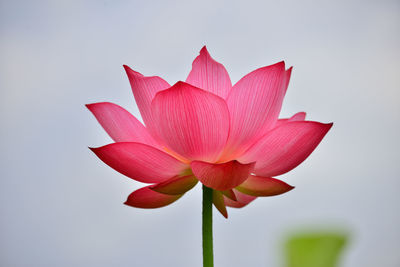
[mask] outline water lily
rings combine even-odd
[[[278,119],[282,104],[290,79],[292,68],[286,69],[284,62],[260,68],[246,75],[232,86],[230,78],[224,66],[213,59],[204,46],[192,65],[192,69],[185,82],[180,81],[171,86],[159,76],[145,76],[124,65],[135,99],[141,114],[144,124],[119,105],[105,102],[86,105],[105,130],[115,142],[92,150],[102,161],[117,171],[135,180],[149,185],[133,192],[124,204],[139,208],[157,208],[169,205],[180,198],[200,181],[203,185],[203,233],[209,229],[211,202],[220,211],[223,216],[228,217],[226,206],[237,208],[243,207],[258,197],[274,196],[290,191],[293,187],[282,181],[275,178],[293,169],[306,159],[321,141],[332,125],[306,120],[304,111],[285,119]],[[212,247],[212,242],[203,236],[203,245]],[[203,259],[210,262],[212,267],[212,257]]]

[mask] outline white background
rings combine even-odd
[[[173,205],[157,210],[134,209],[122,204],[130,193],[142,185],[119,174],[101,162],[87,147],[103,145],[112,142],[83,104],[102,101],[116,102],[139,116],[122,64],[126,64],[146,75],[159,75],[172,84],[185,79],[191,68],[191,63],[203,45],[207,45],[212,56],[226,66],[234,83],[251,70],[283,60],[295,67],[281,116],[286,117],[298,111],[307,111],[309,119],[324,122],[334,122],[334,126],[314,153],[299,167],[281,178],[297,188],[282,196],[259,199],[244,209],[230,210],[228,221],[215,212],[215,266],[282,266],[281,245],[288,232],[304,228],[340,228],[350,233],[351,241],[342,260],[342,267],[400,266],[399,162],[400,98],[399,88],[400,6],[398,1],[90,1],[2,1],[0,7],[0,86],[1,90],[0,211],[0,266],[99,266],[201,266],[201,196],[199,185]]]

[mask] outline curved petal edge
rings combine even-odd
[[[118,143],[114,143],[104,146],[96,148],[90,148],[101,160],[115,170],[135,180],[146,183],[159,183],[178,175],[188,168],[188,165],[181,162],[164,152],[148,145],[139,143],[123,142]]]
[[[157,93],[152,103],[152,113],[157,124],[157,134],[168,148],[186,159],[214,162],[218,159],[225,145],[229,131],[229,112],[225,101],[220,97],[186,83],[179,82],[170,88],[161,92]]]
[[[199,161],[194,161],[190,164],[194,175],[206,186],[212,188],[216,190],[223,191],[231,189],[239,185],[245,181],[248,177],[253,169],[254,169],[255,163],[242,164],[236,160],[223,163],[211,163]]]
[[[155,147],[159,147],[157,143],[152,137],[142,123],[138,120],[130,113],[126,110],[120,106],[109,102],[98,102],[100,103],[86,104],[86,106],[93,114],[97,120],[104,129],[115,142],[135,142],[147,144]]]
[[[267,177],[277,176],[285,173],[296,167],[308,157],[318,145],[332,126],[332,123],[326,124],[309,121],[296,121],[286,123],[270,131],[249,148],[238,160],[241,162],[256,162],[254,173],[257,175]]]
[[[248,195],[240,192],[235,189],[233,189],[233,193],[234,192],[237,199],[237,201],[234,201],[224,196],[224,199],[225,205],[234,208],[241,208],[246,206],[257,198],[258,197]]]
[[[226,207],[224,200],[224,196],[223,195],[220,191],[214,190],[213,191],[213,203],[214,205],[221,214],[226,218],[228,218],[228,215]]]
[[[187,175],[189,176],[180,176],[174,177],[166,181],[157,184],[152,186],[150,186],[150,189],[157,192],[165,194],[174,195],[183,194],[191,189],[196,185],[198,181],[197,178],[192,175]]]
[[[163,207],[171,204],[180,198],[183,195],[171,195],[163,194],[156,192],[152,190],[148,186],[139,189],[130,194],[124,204],[133,207],[147,209],[151,209]]]
[[[280,180],[274,178],[254,176],[252,174],[247,180],[235,189],[244,194],[260,197],[273,196],[283,194],[295,188]]]
[[[231,81],[229,76],[224,66],[213,59],[208,52],[205,45],[201,50],[199,56],[194,60],[192,65],[192,69],[187,78],[186,82],[192,85],[210,92],[223,98],[226,99],[232,87]]]

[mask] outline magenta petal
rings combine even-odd
[[[250,175],[248,179],[243,183],[235,188],[239,191],[245,194],[254,196],[258,197],[265,196],[273,196],[282,194],[287,192],[295,188],[282,181],[274,178],[263,177]]]
[[[224,199],[225,205],[230,207],[237,208],[241,208],[247,205],[251,202],[255,200],[258,197],[248,195],[240,192],[235,189],[233,189],[233,193],[234,192],[237,199],[237,201],[234,201],[224,196]]]
[[[214,205],[221,214],[226,218],[228,218],[228,215],[226,207],[224,200],[224,196],[223,195],[220,191],[214,190],[213,191],[213,203]]]
[[[225,145],[229,130],[229,114],[227,106],[223,99],[213,94],[183,82],[178,82],[172,87],[157,94],[152,103],[152,110],[157,126],[157,134],[163,141],[169,149],[188,159],[208,161],[212,162],[217,160]]]
[[[104,129],[110,136],[115,142],[135,142],[142,143],[157,147],[158,145],[148,132],[146,128],[131,114],[126,110],[118,105],[112,103],[106,102],[101,103],[87,104],[86,106],[93,114]]]
[[[225,99],[228,95],[232,87],[231,81],[229,76],[224,66],[213,59],[208,52],[205,46],[201,50],[199,55],[194,61],[192,65],[192,69],[187,78],[186,82],[192,85],[210,92],[219,96]]]
[[[306,117],[306,113],[304,112],[299,112],[295,114],[290,118],[289,117],[288,122],[297,121],[304,121]]]
[[[120,143],[115,143],[97,148],[91,148],[92,151],[105,163],[117,171],[135,180],[146,183],[157,183],[162,182],[183,172],[188,166],[162,151],[148,145],[137,143],[124,142]]]
[[[151,112],[151,102],[157,92],[164,90],[170,87],[170,86],[166,81],[161,78],[157,76],[150,76],[146,77],[139,73],[124,65],[125,70],[129,79],[136,102],[139,109],[144,122],[148,129],[153,135],[155,125],[154,124]]]
[[[279,119],[275,125],[275,127],[278,127],[282,125],[283,123],[295,121],[304,121],[306,117],[306,113],[304,112],[298,112],[291,117],[287,119]]]
[[[191,189],[196,185],[198,181],[197,178],[192,175],[187,175],[189,176],[177,176],[165,181],[152,186],[149,188],[154,191],[165,194],[174,195],[183,194]]]
[[[254,167],[254,163],[242,164],[237,161],[232,161],[224,163],[211,163],[199,161],[192,161],[191,166],[193,173],[202,183],[208,187],[218,190],[223,191],[231,189],[241,184],[247,179]]]
[[[152,190],[148,186],[137,190],[130,194],[128,198],[124,204],[134,207],[139,208],[150,209],[163,207],[168,205],[174,202],[179,199],[183,195],[171,195],[163,194],[156,192]]]
[[[256,161],[256,164],[254,172],[256,175],[268,177],[280,175],[289,171],[296,167],[308,157],[321,141],[333,124],[323,124],[318,122],[304,121],[296,121],[292,122],[286,123],[272,130],[263,137],[248,149],[239,159],[243,163]]]
[[[231,125],[230,132],[227,144],[227,149],[224,153],[223,161],[234,158],[243,152],[266,131],[273,127],[278,118],[285,92],[286,81],[285,66],[283,62],[276,64],[258,69],[246,75],[234,85],[227,99],[228,106],[231,117]]]
[[[287,89],[289,85],[290,80],[293,67],[290,67],[287,71],[286,69],[285,76],[285,86],[284,88],[286,94],[287,90]]]

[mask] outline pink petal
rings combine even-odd
[[[164,90],[170,87],[170,86],[166,81],[161,78],[157,76],[144,76],[138,72],[134,71],[130,68],[128,66],[124,65],[125,70],[129,79],[136,102],[139,109],[144,122],[148,129],[153,135],[154,128],[158,126],[154,124],[151,112],[151,102],[157,92]]]
[[[165,181],[152,186],[149,188],[154,191],[165,194],[174,195],[183,194],[191,189],[197,184],[198,180],[193,175],[189,175],[187,176],[177,176]]]
[[[295,114],[290,118],[289,117],[288,122],[297,121],[304,121],[306,117],[306,113],[304,112],[299,112]]]
[[[185,158],[190,159],[208,161],[212,162],[217,160],[226,143],[229,130],[229,113],[225,101],[221,98],[213,94],[183,82],[178,82],[172,87],[157,94],[152,103],[152,110],[157,126],[157,134],[163,141],[167,147]]]
[[[214,205],[221,214],[226,218],[228,218],[228,214],[226,208],[224,200],[224,198],[223,194],[219,191],[213,190],[213,203]]]
[[[123,108],[115,104],[107,102],[100,103],[88,104],[86,106],[93,114],[104,129],[110,136],[115,142],[137,142],[146,144],[157,147],[158,145],[154,139],[150,135],[145,127],[131,114]]]
[[[258,197],[263,196],[273,196],[285,193],[295,188],[282,181],[274,178],[270,178],[250,175],[248,179],[243,183],[235,188],[239,191],[245,194],[254,196]]]
[[[183,195],[171,195],[163,194],[156,192],[152,190],[148,186],[142,188],[135,191],[129,195],[127,200],[124,204],[134,207],[147,209],[158,208],[166,206],[174,202],[179,199]]]
[[[224,196],[224,201],[226,206],[232,207],[235,208],[241,208],[247,205],[251,202],[257,198],[258,197],[247,195],[238,191],[235,189],[233,189],[233,193],[234,191],[236,198],[237,196],[237,201],[234,201]]]
[[[232,200],[237,201],[237,199],[235,195],[235,194],[232,189],[229,190],[221,191],[222,194],[228,198]]]
[[[273,127],[278,118],[285,92],[286,80],[284,61],[270,66],[258,69],[246,75],[234,85],[228,97],[227,102],[231,117],[231,125],[229,138],[227,144],[227,149],[224,153],[224,157],[221,160],[225,161],[234,158],[243,152],[266,131]]]
[[[284,91],[285,89],[285,94],[287,91],[287,89],[289,85],[290,80],[293,67],[290,67],[289,69],[285,71],[285,75],[286,77],[285,82],[286,80]]]
[[[190,164],[194,175],[205,185],[216,190],[225,191],[233,188],[239,185],[245,181],[248,177],[254,167],[254,163],[242,164],[235,160],[230,162],[222,163],[211,163],[199,161],[194,161]]]
[[[275,127],[278,127],[282,125],[283,123],[295,121],[304,121],[306,116],[306,113],[304,112],[299,112],[295,114],[290,118],[286,119],[279,119],[275,125]]]
[[[157,183],[162,182],[183,172],[183,171],[189,167],[166,153],[148,145],[137,143],[123,142],[121,143],[115,143],[97,148],[91,148],[92,151],[105,163],[115,170],[135,180],[146,183]]]
[[[268,177],[280,175],[293,169],[306,159],[317,146],[332,126],[332,123],[324,124],[318,122],[304,121],[296,121],[283,124],[283,125],[272,130],[253,145],[239,159],[242,163],[257,161],[254,172],[256,175]]]
[[[225,99],[230,91],[232,87],[231,81],[229,76],[224,66],[213,59],[208,52],[205,45],[201,50],[199,55],[194,61],[192,65],[192,69],[187,78],[186,82],[192,85],[210,92],[219,96]]]

